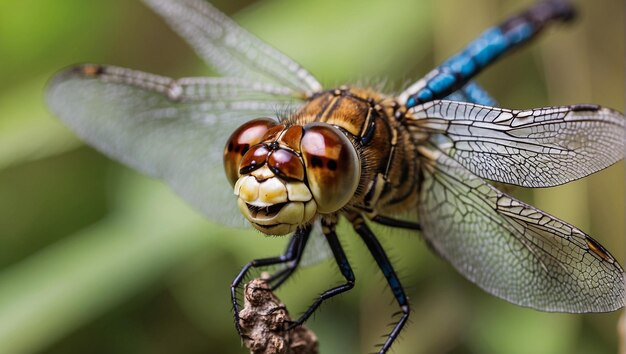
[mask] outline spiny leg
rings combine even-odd
[[[231,284],[231,299],[233,307],[235,324],[237,330],[240,335],[242,334],[239,319],[239,307],[237,297],[237,290],[251,268],[274,265],[279,264],[290,263],[286,269],[286,272],[280,271],[277,273],[284,273],[271,278],[278,278],[278,285],[282,284],[293,272],[296,268],[301,258],[305,246],[311,232],[312,226],[307,226],[306,228],[298,229],[291,238],[284,254],[282,256],[253,260],[245,265]]]
[[[360,215],[351,215],[349,218],[353,224],[354,229],[360,236],[380,268],[388,283],[401,309],[401,317],[394,327],[379,351],[379,354],[386,353],[408,320],[410,309],[408,301],[398,277],[381,244]]]
[[[397,219],[376,214],[372,216],[366,214],[369,219],[374,222],[383,225],[398,228],[410,230],[421,231],[422,229],[420,223],[405,220]],[[435,248],[430,240],[426,238],[422,238],[430,250],[437,255],[442,256],[436,248]]]
[[[278,289],[284,282],[290,278],[299,265],[302,258],[303,252],[309,238],[310,233],[312,228],[309,225],[308,232],[306,237],[300,237],[296,240],[294,242],[290,242],[286,248],[285,255],[290,254],[294,254],[295,258],[287,263],[287,266],[283,269],[271,275],[267,282],[271,284],[271,289],[274,290]]]
[[[344,251],[339,241],[335,232],[336,223],[322,220],[322,231],[326,238],[339,268],[346,281],[346,283],[330,289],[323,292],[314,302],[290,327],[290,329],[299,325],[308,319],[323,302],[323,301],[353,288],[355,281],[355,277]]]
[[[482,33],[478,38],[470,43],[461,51],[447,60],[403,92],[400,96],[400,100],[404,102],[406,107],[410,108],[422,103],[438,99],[442,99],[465,86],[472,78],[503,55],[526,43],[539,34],[549,23],[558,21],[565,22],[571,20],[575,14],[572,5],[563,0],[545,0],[532,6],[524,12],[509,18],[499,25],[491,28]],[[469,92],[470,96],[475,94],[479,96],[485,91],[480,90]]]

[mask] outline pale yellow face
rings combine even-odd
[[[335,128],[328,125],[312,124],[303,127],[298,125],[287,127],[268,119],[256,119],[245,124],[232,134],[224,151],[224,163],[227,176],[233,185],[239,209],[246,218],[257,230],[269,235],[285,235],[295,231],[298,227],[312,222],[317,214],[333,213],[345,206],[353,195],[358,185],[360,173],[360,163],[355,149],[344,135]]]
[[[302,182],[287,182],[275,176],[264,179],[268,175],[273,174],[268,167],[264,166],[250,174],[240,177],[234,186],[234,191],[238,198],[237,202],[240,210],[256,229],[269,235],[284,235],[295,231],[298,226],[310,223],[317,211],[317,205],[308,187]],[[257,175],[264,175],[261,182],[257,179]]]

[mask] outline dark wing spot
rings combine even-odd
[[[613,263],[613,258],[608,253],[605,248],[596,241],[590,237],[586,237],[586,241],[588,246],[591,251],[604,260],[608,262]]]
[[[100,65],[88,64],[79,67],[79,70],[82,75],[90,77],[96,77],[101,75],[104,74],[104,67]]]
[[[600,110],[601,107],[599,105],[591,104],[579,104],[571,106],[570,105],[570,109],[574,112],[579,111],[596,111]]]
[[[233,148],[233,144],[231,141],[228,145],[228,152],[232,152],[234,147]]]
[[[337,168],[337,162],[334,160],[329,160],[327,163],[327,168],[332,171],[335,171]]]

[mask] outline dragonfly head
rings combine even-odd
[[[344,134],[336,128],[325,123],[312,123],[304,126],[279,124],[268,118],[260,118],[245,123],[232,134],[227,143],[224,152],[224,165],[227,176],[237,196],[239,209],[255,228],[268,235],[285,235],[294,231],[300,226],[311,222],[318,213],[325,214],[336,212],[347,204],[353,196],[359,184],[361,163],[355,148]]]

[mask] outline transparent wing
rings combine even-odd
[[[332,256],[332,252],[322,231],[320,220],[316,220],[314,224],[307,244],[304,250],[300,265],[306,267],[311,266],[319,263],[324,260],[328,259]]]
[[[321,86],[315,78],[295,62],[277,50],[263,42],[242,28],[232,20],[204,0],[142,0],[152,9],[163,17],[175,31],[189,43],[202,58],[224,76],[243,77],[254,81],[269,82],[288,87],[297,91],[310,92],[316,92],[321,90]]]
[[[544,187],[558,185],[583,177],[607,167],[624,157],[624,116],[619,112],[593,105],[581,105],[523,110],[510,110],[459,102],[445,101],[433,101],[411,109],[412,117],[407,123],[415,133],[425,132],[438,135],[437,143],[448,154],[478,176],[496,181],[529,187]]]
[[[486,291],[516,304],[541,310],[578,313],[611,311],[624,306],[624,273],[617,261],[598,243],[578,229],[535,208],[498,191],[439,150],[420,148],[423,159],[424,179],[420,197],[419,210],[423,234],[436,250],[461,273]]]
[[[177,80],[117,67],[92,65],[83,65],[62,72],[53,78],[47,90],[47,101],[53,112],[85,141],[110,156],[148,175],[163,179],[178,193],[194,206],[204,212],[209,219],[228,225],[242,226],[243,219],[237,209],[232,189],[225,176],[222,165],[223,149],[227,138],[241,123],[256,117],[275,116],[277,111],[286,111],[298,104],[298,94],[288,88],[229,78],[190,78]]]

